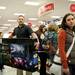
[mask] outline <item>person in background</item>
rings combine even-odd
[[[48,55],[44,49],[42,47],[41,40],[44,39],[44,34],[46,30],[45,27],[45,25],[40,25],[38,30],[35,32],[37,35],[39,39],[40,43],[38,51],[38,54],[40,58],[40,75],[47,75],[46,72],[46,63]]]
[[[61,27],[59,30],[58,35],[58,43],[59,53],[61,58],[62,68],[63,75],[75,75],[75,42],[72,49],[67,59],[66,54],[73,40],[73,37],[75,37],[74,33],[73,35],[74,31],[73,33],[73,28],[75,24],[75,18],[74,14],[70,13],[69,13],[65,14],[65,15],[62,20]],[[70,61],[70,62],[69,63],[69,61]]]
[[[18,38],[30,38],[31,35],[33,37],[31,38],[37,39],[37,43],[36,41],[35,45],[37,49],[39,46],[39,40],[37,36],[32,30],[30,27],[24,24],[25,18],[23,15],[19,15],[17,21],[18,23],[18,27],[15,27],[13,31],[9,37],[10,39],[14,37],[15,35],[17,39]],[[22,71],[18,69],[17,72],[18,75],[23,75],[23,72]]]
[[[43,35],[46,30],[45,25],[40,25],[38,29],[35,33],[36,33],[39,39],[41,39],[41,36],[40,36],[42,33]]]
[[[4,66],[2,60],[2,55],[1,51],[3,50],[0,50],[0,70],[0,75],[4,74],[3,73]],[[2,40],[1,40],[3,36],[3,34],[4,33],[0,32],[0,49],[2,48]]]
[[[48,73],[51,65],[52,65],[54,56],[56,52],[57,48],[57,35],[59,27],[55,24],[48,24],[48,27],[46,32],[45,33],[44,43],[45,41],[46,45],[44,46],[48,47],[48,52],[49,56],[47,64],[47,68],[46,66],[47,69],[47,71]],[[50,60],[50,61],[49,62],[49,60]]]

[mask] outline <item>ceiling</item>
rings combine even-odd
[[[7,8],[3,10],[0,9],[0,31],[4,32],[9,31],[11,31],[17,24],[17,22],[16,21],[12,22],[8,21],[9,20],[17,20],[17,15],[14,15],[14,13],[23,13],[25,17],[25,22],[28,22],[28,19],[31,18],[39,18],[36,20],[32,20],[32,23],[37,25],[38,21],[40,20],[46,19],[44,20],[50,19],[50,16],[63,16],[65,13],[70,12],[69,8],[69,4],[71,3],[75,3],[75,2],[68,2],[67,0],[0,0],[0,6],[4,6]],[[44,4],[48,3],[49,2],[53,2],[54,4],[54,11],[50,13],[49,13],[46,15],[42,17],[41,18],[41,19],[38,17],[37,12],[38,14],[38,9]],[[32,1],[37,2],[40,4],[38,6],[34,6],[28,5],[25,4],[26,1]]]

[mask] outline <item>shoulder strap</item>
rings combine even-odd
[[[75,42],[75,33],[73,32],[74,35],[73,40],[66,54],[67,59],[68,58],[72,50],[73,46]],[[58,55],[59,53],[59,49],[58,47],[56,54]]]
[[[72,50],[75,40],[75,36],[74,35],[73,40],[66,54],[66,57],[70,57],[69,56]]]

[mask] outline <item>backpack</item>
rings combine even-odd
[[[44,39],[42,39],[41,45],[42,43],[42,48],[48,52],[50,49],[50,51],[57,50],[57,33],[54,31],[46,31],[44,34]]]

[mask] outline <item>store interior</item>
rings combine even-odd
[[[14,1],[10,0],[0,0],[0,32],[4,33],[3,34],[7,32],[11,32],[16,25],[17,27],[17,16],[20,15],[24,15],[25,17],[25,22],[26,24],[30,22],[32,24],[32,28],[35,28],[36,26],[36,30],[38,26],[41,21],[46,21],[44,22],[59,18],[60,19],[65,13],[70,12],[74,13],[74,10],[73,12],[74,9],[75,10],[74,8],[73,10],[71,8],[72,3],[73,5],[74,3],[74,1],[66,0],[35,0],[37,1],[33,0],[17,0],[19,1],[15,0],[17,1],[13,0]],[[45,7],[48,3],[52,3],[53,5],[49,11],[44,11],[45,8],[42,7]],[[38,13],[41,12],[43,11],[43,13],[41,14]]]
[[[71,13],[75,13],[75,0],[0,0],[0,38],[8,38],[9,34],[12,32],[15,27],[17,27],[18,23],[17,25],[17,18],[20,14],[21,15],[25,16],[25,24],[28,25],[28,23],[33,30],[34,31],[38,30],[39,25],[43,24],[47,26],[47,24],[51,23],[55,23],[56,25],[60,25],[63,17],[65,14],[71,12]],[[16,75],[16,68],[15,68],[8,66],[5,65],[4,70],[3,72],[0,72],[1,73],[0,75],[14,75],[12,74]],[[39,72],[35,72],[33,73],[31,74],[33,75],[39,75]],[[26,75],[25,73],[27,72],[24,70],[24,75]]]

